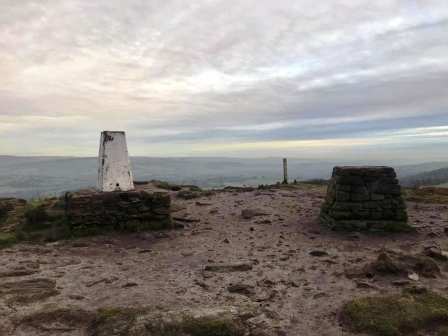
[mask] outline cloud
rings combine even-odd
[[[312,141],[315,156],[328,155],[325,144],[333,143],[337,155],[349,154],[350,148],[380,145],[374,138],[383,131],[391,136],[410,129],[427,130],[428,136],[396,137],[381,149],[386,157],[403,145],[415,147],[416,153],[423,160],[442,156],[442,152],[421,150],[429,142],[448,141],[444,132],[433,138],[434,127],[446,127],[448,74],[448,3],[442,0],[412,1],[390,0],[336,0],[332,2],[248,0],[230,2],[221,0],[181,1],[130,0],[125,2],[116,0],[39,0],[0,0],[0,137],[5,140],[0,146],[0,154],[21,154],[96,155],[99,132],[104,129],[122,129],[128,131],[131,152],[141,155],[219,155],[234,147],[242,155],[272,155],[272,146],[302,156],[301,144]]]

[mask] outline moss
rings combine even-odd
[[[242,336],[244,333],[243,327],[233,321],[229,320],[213,318],[200,318],[202,319],[185,318],[182,324],[182,330],[186,333],[192,336]]]
[[[203,190],[199,187],[194,185],[192,185],[188,187],[189,189],[189,191],[200,192]]]
[[[386,224],[383,231],[388,232],[397,233],[416,232],[416,228],[411,226],[410,223],[409,225],[406,218],[406,221],[398,221],[390,222]]]
[[[97,311],[96,318],[92,322],[88,328],[88,335],[95,336],[128,336],[133,325],[137,317],[142,311],[140,310],[128,308],[102,308]]]
[[[87,325],[93,320],[93,315],[90,313],[80,309],[75,309],[61,308],[63,309],[49,310],[44,310],[36,312],[26,316],[19,321],[18,325],[23,326],[29,327],[39,330],[51,330],[50,326],[53,324],[58,324],[58,327],[64,326],[65,328],[76,329],[85,327]]]
[[[1,208],[0,206],[0,225],[4,223],[5,222],[6,222],[8,212],[7,212],[6,208]]]
[[[13,233],[6,233],[0,232],[0,248],[3,248],[8,247],[13,245],[17,242],[17,238],[15,234]]]
[[[33,228],[43,228],[47,227],[46,220],[47,222],[48,217],[46,212],[44,206],[40,205],[42,206],[32,207],[28,207],[25,211],[25,215],[27,222],[28,226],[33,226]]]
[[[94,336],[126,336],[131,335],[174,336],[243,336],[245,331],[244,327],[238,322],[230,318],[206,317],[195,318],[188,315],[181,315],[168,318],[164,318],[159,314],[151,314],[147,315],[148,311],[144,309],[118,308],[98,309],[97,316],[89,328],[89,335]]]
[[[212,317],[208,317],[194,318],[190,316],[184,316],[181,320],[177,321],[166,322],[159,320],[153,321],[153,323],[149,323],[145,326],[151,331],[151,335],[158,336],[177,336],[181,335],[190,336],[240,336],[244,335],[244,327],[239,323],[231,319]]]
[[[342,310],[342,319],[345,324],[351,331],[368,333],[373,335],[390,336],[399,336],[410,335],[428,328],[448,326],[448,299],[428,290],[422,290],[418,291],[412,290],[406,290],[400,295],[394,295],[383,297],[367,297],[353,300],[345,305]]]
[[[24,221],[20,223],[16,226],[16,236],[21,240],[44,241],[52,241],[70,238],[71,234],[67,219],[61,201],[56,198],[48,198],[44,199],[34,199],[27,204],[24,210]]]
[[[14,226],[16,238],[20,240],[37,241],[51,241],[83,237],[112,232],[138,232],[148,230],[159,230],[172,228],[172,223],[169,214],[170,195],[166,193],[131,193],[106,193],[103,198],[98,198],[99,204],[97,210],[94,206],[85,208],[80,207],[81,211],[69,211],[67,200],[73,200],[73,196],[61,198],[49,198],[35,199],[24,206],[22,220]],[[132,204],[137,203],[132,198],[141,196],[145,199],[141,203],[143,210],[138,209]],[[112,203],[107,205],[107,211],[101,208],[107,202]]]
[[[404,190],[404,194],[407,201],[419,203],[442,204],[448,204],[448,188],[428,187],[422,188],[407,188]]]
[[[406,276],[410,273],[415,272],[424,277],[429,278],[435,278],[441,274],[438,264],[432,259],[426,256],[406,254],[390,250],[383,250],[378,256],[377,260],[365,267],[366,274],[392,275],[401,276]]]
[[[175,191],[178,191],[182,189],[182,187],[178,185],[172,184],[169,183],[169,182],[157,180],[153,180],[151,181],[154,186],[160,189]]]

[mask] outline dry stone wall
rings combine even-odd
[[[11,232],[15,230],[15,225],[19,218],[23,213],[26,203],[26,201],[22,199],[10,198],[0,198],[0,232]]]
[[[90,231],[116,230],[121,231],[130,231],[153,230],[163,229],[171,227],[171,200],[169,194],[157,192],[153,193],[142,191],[125,191],[121,192],[111,192],[103,193],[99,192],[91,193],[82,193],[66,194],[65,199],[65,211],[71,230],[77,233],[90,233]]]
[[[325,201],[322,207],[320,217],[322,223],[335,230],[361,231],[365,230],[380,231],[406,231],[412,229],[407,223],[406,206],[401,194],[401,188],[396,177],[394,169],[390,167],[335,167],[329,184]]]
[[[171,228],[171,199],[169,193],[138,191],[98,192],[90,190],[71,193],[66,193],[63,197],[43,200],[41,204],[35,205],[26,211],[26,220],[21,229],[26,238],[32,239],[41,236],[45,238],[56,239],[68,236],[84,236],[109,231],[137,231],[166,229]]]

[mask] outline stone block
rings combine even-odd
[[[378,201],[383,200],[385,199],[385,195],[383,194],[373,193],[370,195],[370,199],[373,201]]]
[[[342,202],[349,201],[350,199],[350,193],[346,192],[339,191],[335,193],[337,194],[336,195],[335,199],[338,201]]]
[[[368,201],[370,200],[370,196],[368,192],[364,193],[352,193],[350,196],[350,200],[354,202],[363,202]]]

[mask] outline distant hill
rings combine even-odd
[[[431,186],[448,186],[448,167],[435,170],[424,172],[417,174],[405,177],[400,179],[401,184],[408,187]]]
[[[256,186],[262,184],[271,184],[281,180],[283,171],[281,158],[244,159],[240,158],[180,158],[130,157],[135,180],[142,181],[153,180],[161,180],[181,184],[193,184],[205,188],[217,188],[230,185],[236,186],[245,185]],[[51,195],[58,195],[65,191],[96,186],[97,164],[97,159],[92,157],[88,158],[58,157],[26,157],[0,156],[0,197],[9,197],[32,198]],[[337,163],[332,162],[313,160],[289,159],[289,175],[291,180],[304,180],[330,177],[333,166]]]
[[[424,173],[435,171],[443,168],[447,168],[448,166],[448,162],[444,161],[439,161],[441,162],[427,162],[416,164],[412,164],[396,166],[396,170],[397,174],[400,178],[407,177],[419,174]]]
[[[283,172],[281,158],[231,158],[219,157],[209,158],[189,157],[167,158],[145,157],[130,157],[135,180],[141,181],[156,180],[162,180],[179,184],[194,184],[204,188],[220,188],[226,186],[256,186],[262,184],[271,184],[281,180]],[[52,195],[59,195],[65,191],[96,186],[97,164],[97,159],[93,157],[82,158],[78,157],[28,157],[0,156],[0,197],[8,197],[33,198]],[[344,161],[332,161],[290,158],[288,162],[290,180],[328,179],[335,165],[391,165],[395,167],[400,180],[419,173],[432,171],[438,169],[448,167],[448,162],[432,162],[409,165],[395,165],[391,162],[371,162],[364,160],[356,162]],[[448,182],[443,179],[441,183]]]

